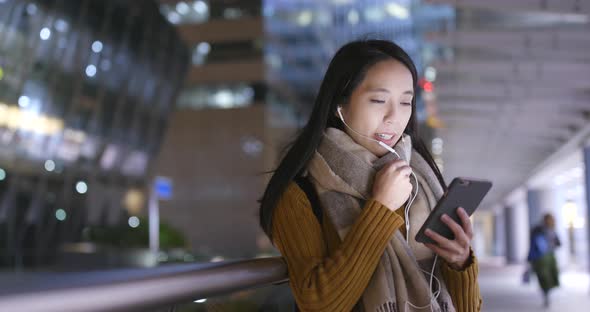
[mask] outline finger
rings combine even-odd
[[[448,215],[444,214],[441,218],[442,221],[451,229],[455,236],[455,240],[462,246],[466,246],[469,245],[470,240],[467,236],[462,227],[450,217]]]
[[[448,250],[442,248],[434,244],[425,244],[426,246],[438,255],[443,258],[448,262],[451,263],[453,259],[454,255],[454,253]]]
[[[471,222],[467,213],[464,209],[465,208],[460,207],[457,211],[462,223],[463,229],[470,241],[473,239],[473,230]]]
[[[425,232],[425,236],[426,235],[436,242],[440,248],[445,249],[451,252],[456,253],[461,253],[462,249],[456,241],[450,240],[443,236],[429,229],[428,228]]]
[[[465,261],[461,255],[461,254],[451,251],[445,249],[440,247],[433,244],[424,244],[439,256],[443,258],[447,263],[452,264],[456,264],[460,262],[463,263],[463,261]]]
[[[405,166],[397,169],[397,171],[401,174],[405,176],[407,176],[411,175],[412,171],[412,168],[409,166]]]

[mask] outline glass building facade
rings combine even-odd
[[[126,205],[128,195],[145,192],[151,165],[186,72],[190,54],[174,29],[160,13],[156,3],[111,0],[105,1],[76,1],[54,0],[33,1],[1,0],[0,5],[0,266],[42,265],[50,261],[63,243],[79,241],[88,225],[98,225],[127,223],[131,212]]]

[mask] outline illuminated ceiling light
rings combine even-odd
[[[100,53],[102,51],[103,47],[103,45],[101,41],[94,41],[92,45],[92,50],[96,53]]]
[[[434,138],[432,141],[432,153],[436,155],[441,155],[443,151],[443,140],[440,138]]]
[[[43,40],[48,40],[50,38],[51,34],[51,32],[49,28],[45,27],[40,31],[40,38]]]
[[[67,22],[61,19],[58,19],[55,23],[55,28],[60,32],[66,32],[69,26]]]
[[[202,54],[204,55],[209,53],[211,49],[211,45],[207,42],[202,42],[198,44],[196,48],[198,53]]]
[[[61,209],[57,209],[59,210],[56,210],[55,215],[56,219],[60,221],[64,221],[66,219],[67,215],[65,211],[66,210]]]
[[[189,5],[185,2],[183,1],[176,3],[176,11],[182,15],[185,15],[189,13],[190,9]]]
[[[128,225],[133,228],[137,228],[140,224],[140,219],[135,216],[133,216],[128,219]]]
[[[234,103],[234,97],[233,93],[229,90],[221,90],[215,94],[214,99],[215,104],[223,108],[231,108]]]
[[[193,3],[193,8],[195,11],[196,12],[200,14],[206,14],[208,10],[208,6],[204,1],[198,0]]]
[[[347,18],[348,22],[352,25],[357,25],[360,19],[359,14],[356,10],[352,9],[353,10],[350,10],[347,16]]]
[[[309,10],[304,10],[299,13],[297,17],[297,23],[301,26],[307,26],[311,24],[313,17],[313,15],[311,11]]]
[[[33,3],[31,3],[27,5],[26,10],[29,15],[35,15],[37,11],[37,6]]]
[[[431,82],[433,82],[436,80],[437,72],[435,68],[430,66],[425,69],[425,79]]]
[[[409,13],[408,8],[405,7],[397,3],[393,2],[386,4],[385,9],[390,16],[400,19],[406,19],[409,17]]]
[[[263,143],[259,140],[253,137],[246,137],[241,139],[242,150],[248,155],[254,157],[259,156],[263,149]]]
[[[380,8],[376,6],[372,6],[365,9],[364,13],[366,20],[373,22],[379,22],[383,21],[385,17],[385,13]]]
[[[56,166],[54,161],[52,160],[46,160],[44,166],[44,167],[46,171],[50,172],[54,171]]]
[[[224,257],[220,256],[216,256],[212,258],[210,262],[221,262],[225,260]]]
[[[172,11],[167,14],[167,18],[171,24],[176,24],[180,23],[181,19],[180,15],[177,13],[173,11]]]
[[[80,194],[84,194],[87,193],[88,189],[88,188],[87,184],[83,181],[78,181],[80,182],[77,182],[75,187],[77,192]]]
[[[91,64],[86,67],[86,75],[89,77],[94,77],[96,74],[97,70],[95,65],[94,65]]]
[[[31,102],[30,98],[28,96],[22,95],[24,96],[20,96],[18,100],[18,105],[23,108],[25,108],[29,106]]]
[[[562,213],[567,224],[573,227],[573,222],[574,224],[576,217],[577,219],[577,212],[578,208],[576,203],[572,200],[568,200],[563,206],[562,208],[563,212]]]

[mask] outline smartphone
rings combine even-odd
[[[425,235],[425,230],[429,229],[451,240],[454,240],[454,234],[450,228],[441,220],[442,215],[446,214],[461,226],[462,222],[456,210],[460,207],[464,208],[470,217],[475,211],[492,186],[492,181],[458,177],[451,182],[448,188],[432,211],[423,225],[418,232],[415,238],[417,242],[436,244],[431,238]]]

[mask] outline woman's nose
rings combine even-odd
[[[395,107],[390,107],[384,117],[384,122],[387,124],[393,124],[395,121],[395,115],[396,115],[395,111],[396,111]]]

